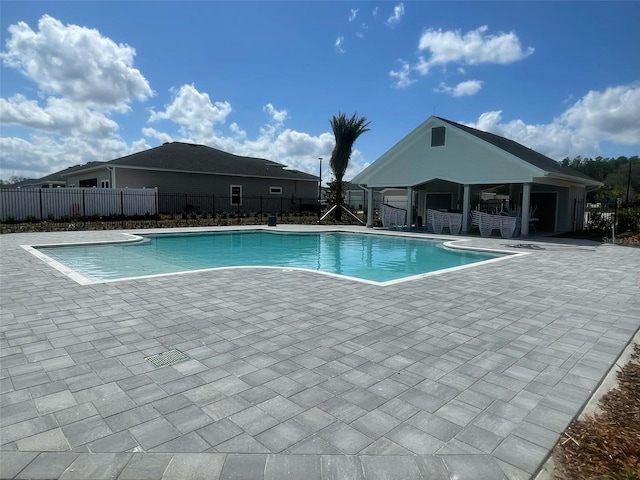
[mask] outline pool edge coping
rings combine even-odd
[[[171,230],[154,228],[131,231],[113,231],[118,235],[130,238],[84,242],[39,243],[21,244],[21,247],[48,265],[80,285],[93,285],[152,278],[208,272],[222,270],[249,269],[276,269],[284,272],[297,271],[323,275],[335,278],[357,282],[375,286],[385,287],[429,277],[453,272],[513,258],[532,254],[533,252],[514,251],[509,249],[459,245],[463,242],[470,242],[472,238],[462,237],[454,237],[428,233],[371,229],[362,230],[351,226],[289,225],[279,232],[272,227],[260,225],[248,225],[246,226],[202,227],[183,227]],[[476,252],[503,254],[503,256],[466,264],[381,282],[307,268],[275,266],[231,266],[217,267],[103,280],[97,280],[86,276],[68,267],[40,251],[39,247],[55,247],[110,244],[131,243],[143,240],[143,236],[153,234],[160,235],[206,233],[234,232],[235,231],[266,231],[272,233],[349,233],[403,237],[408,238],[421,238],[429,240],[442,240],[442,245],[446,248]]]

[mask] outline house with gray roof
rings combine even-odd
[[[79,168],[60,173],[67,187],[124,188],[155,188],[162,194],[214,195],[233,199],[231,205],[242,205],[242,200],[247,197],[318,199],[318,177],[297,170],[287,169],[285,165],[270,160],[236,155],[206,146],[179,142],[171,142],[143,151],[105,162],[92,162]]]
[[[582,228],[584,203],[587,191],[599,188],[602,183],[512,140],[473,128],[439,117],[431,116],[350,181],[370,191],[368,198],[372,200],[374,192],[381,191],[386,198],[402,198],[406,208],[408,225],[420,224],[419,219],[426,219],[428,209],[462,214],[462,234],[472,230],[471,211],[479,210],[496,212],[503,209],[518,213],[520,235],[528,235],[531,226],[538,232],[563,232]],[[373,226],[373,209],[369,208],[368,226]]]

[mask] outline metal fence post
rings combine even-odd
[[[283,219],[283,199],[284,198],[280,197],[280,210],[281,222]]]
[[[40,212],[40,218],[42,222],[44,220],[43,213],[43,201],[42,194],[43,196],[42,188],[39,189],[39,194]]]
[[[84,188],[82,191],[82,199],[83,219],[83,227],[86,227],[86,202],[85,197],[86,191]]]
[[[121,215],[121,220],[123,227],[124,225],[124,192],[122,189],[120,192],[120,197]]]
[[[215,225],[217,223],[215,205],[215,194],[212,194],[212,223]]]

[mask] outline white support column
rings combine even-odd
[[[410,230],[411,228],[413,216],[413,188],[411,187],[407,187],[407,220],[406,218],[407,224],[407,229]]]
[[[521,221],[521,235],[524,236],[529,234],[529,219],[530,203],[531,183],[524,183],[523,186],[522,202]]]
[[[422,220],[422,228],[426,229],[426,217],[427,219],[426,210],[426,194],[424,190],[418,190],[417,195],[417,215],[421,216]]]
[[[115,167],[108,167],[108,170],[110,174],[110,188],[114,189],[117,188],[116,175],[116,171]]]
[[[466,184],[464,185],[463,200],[463,206],[462,229],[462,233],[468,233],[469,227],[469,218],[471,206],[470,203],[470,185]]]
[[[368,199],[367,200],[367,225],[366,223],[367,228],[373,228],[374,224],[374,211],[373,188],[367,188]]]

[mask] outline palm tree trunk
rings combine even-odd
[[[342,177],[336,179],[336,208],[334,212],[334,218],[337,222],[341,222],[342,212]]]

